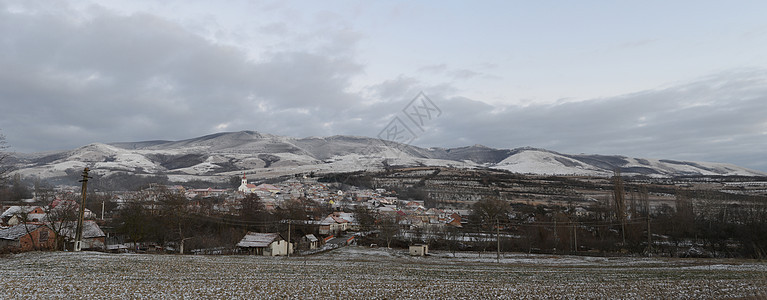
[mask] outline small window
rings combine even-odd
[[[39,236],[39,242],[42,243],[47,242],[49,237],[49,231],[45,229],[44,229],[40,231]]]

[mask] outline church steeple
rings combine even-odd
[[[247,181],[247,179],[245,174],[244,172],[241,180],[241,184],[238,189],[238,191],[243,192],[243,193],[248,192]]]

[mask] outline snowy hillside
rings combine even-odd
[[[70,151],[40,154],[24,154],[18,156],[17,174],[42,178],[56,178],[79,173],[86,166],[92,169],[94,174],[104,176],[117,172],[125,172],[135,174],[164,174],[177,181],[197,179],[220,180],[246,172],[257,177],[272,177],[313,172],[320,173],[383,169],[387,166],[446,166],[463,168],[489,167],[518,173],[572,175],[610,176],[617,167],[626,175],[644,175],[658,177],[689,175],[730,175],[763,176],[767,174],[728,164],[633,158],[618,156],[590,155],[571,155],[535,148],[497,149],[478,145],[456,148],[421,148],[407,145],[387,143],[374,138],[346,136],[295,138],[264,134],[252,131],[221,133],[180,141],[153,141],[87,145]]]
[[[585,165],[577,161],[555,153],[533,149],[529,150],[524,150],[510,156],[493,166],[493,168],[505,170],[517,173],[544,174],[564,174],[587,175],[599,176],[607,174],[607,170],[593,167],[589,165]]]
[[[693,175],[744,176],[764,176],[764,173],[744,168],[730,164],[702,162],[688,162],[658,159],[651,159],[631,158],[620,156],[586,155],[569,155],[541,149],[523,148],[515,149],[512,154],[492,167],[518,173],[567,175],[611,176],[618,167],[623,175],[643,175],[657,177],[663,177]]]

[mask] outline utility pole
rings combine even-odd
[[[574,223],[573,228],[573,234],[574,240],[575,252],[577,255],[578,250],[577,235],[577,223]]]
[[[82,247],[82,236],[84,217],[84,213],[85,205],[87,190],[87,182],[90,177],[88,176],[89,168],[85,167],[82,174],[83,179],[79,181],[82,182],[82,188],[81,195],[82,193],[82,198],[79,209],[79,216],[77,224],[76,235],[75,240],[74,251],[77,252],[81,251]]]
[[[558,241],[557,226],[557,222],[556,211],[554,214],[554,246],[553,251],[555,255],[556,253],[556,249]]]
[[[652,243],[651,236],[651,230],[650,215],[648,210],[647,219],[647,244],[648,242],[647,249],[648,257],[651,256],[651,247]]]
[[[102,201],[102,206],[101,219],[103,222],[104,218],[105,206],[105,201]]]
[[[288,232],[287,249],[287,256],[290,257],[291,243],[290,241],[291,237],[291,227],[292,219],[290,220],[288,220]]]
[[[193,238],[194,237],[186,237],[188,238],[184,238],[181,240],[179,254],[183,255],[184,253],[184,245],[186,240]]]
[[[496,218],[496,230],[497,250],[497,263],[500,263],[500,237],[499,230],[500,232],[499,220],[500,219]]]

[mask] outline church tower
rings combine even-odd
[[[238,189],[238,191],[245,193],[249,192],[248,191],[247,183],[247,179],[245,174],[244,172],[241,180],[241,184]]]

